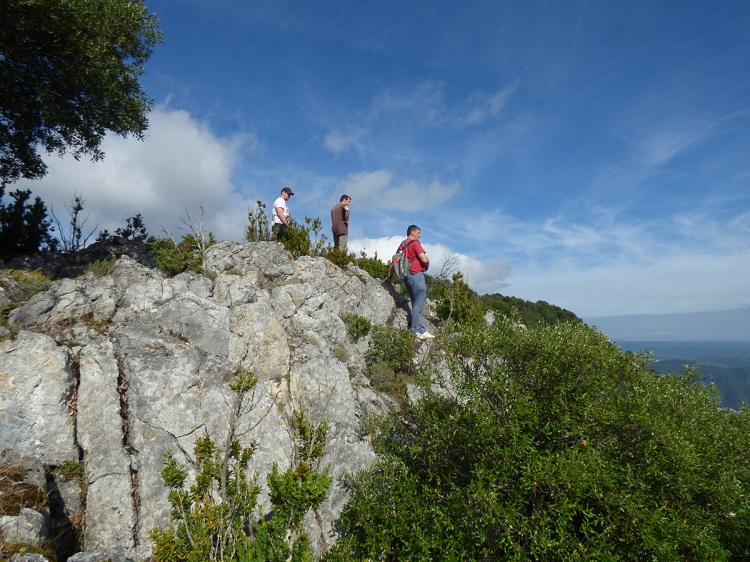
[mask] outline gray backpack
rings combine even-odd
[[[411,263],[406,256],[406,248],[415,240],[412,240],[405,244],[401,243],[396,253],[393,255],[392,260],[394,267],[394,271],[396,275],[400,280],[404,280],[408,275]]]

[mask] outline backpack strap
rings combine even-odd
[[[401,249],[402,248],[405,255],[407,254],[408,245],[409,246],[415,240],[411,240],[404,244],[403,241],[400,245]],[[407,259],[410,263],[411,260],[408,260],[408,256]]]

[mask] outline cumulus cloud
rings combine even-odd
[[[150,126],[143,141],[109,135],[103,141],[104,161],[95,162],[67,157],[47,156],[49,172],[42,180],[18,182],[17,188],[32,190],[33,194],[41,197],[64,224],[67,218],[65,207],[77,193],[85,200],[83,215],[89,217],[88,226],[111,230],[124,226],[126,219],[141,213],[150,233],[158,235],[161,226],[179,235],[174,225],[181,226],[187,210],[194,218],[200,216],[199,205],[203,205],[205,226],[221,239],[241,239],[249,201],[235,192],[232,176],[243,154],[257,150],[258,142],[253,134],[238,134],[223,138],[217,136],[204,124],[197,121],[186,111],[158,107],[149,116]]]
[[[481,294],[502,292],[503,288],[507,286],[506,278],[510,272],[510,261],[503,259],[495,259],[481,260],[455,251],[447,246],[423,242],[426,253],[430,259],[430,265],[429,274],[435,276],[443,275],[449,277],[456,271],[463,273],[465,281],[476,291]],[[358,255],[362,252],[371,257],[376,256],[387,263],[405,237],[405,236],[393,236],[389,237],[352,239],[348,244],[350,250]]]
[[[352,174],[340,182],[340,191],[348,193],[358,200],[358,205],[371,209],[389,209],[398,208],[408,211],[420,211],[437,207],[449,199],[459,191],[458,181],[446,184],[436,180],[422,181],[411,179],[398,181],[391,170],[382,169],[371,172],[364,172]]]

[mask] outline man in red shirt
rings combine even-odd
[[[429,269],[429,259],[426,255],[425,251],[419,240],[421,236],[421,229],[415,225],[410,225],[407,230],[407,238],[400,244],[406,247],[406,258],[410,265],[409,272],[405,280],[411,303],[412,310],[410,322],[410,328],[417,338],[422,340],[433,339],[435,336],[426,331],[424,324],[424,308],[426,300],[427,291],[424,273]],[[393,264],[391,262],[385,282],[390,283],[393,271]]]

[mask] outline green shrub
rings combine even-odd
[[[414,335],[411,330],[386,326],[375,326],[372,330],[372,335],[369,347],[365,357],[367,367],[379,363],[383,363],[388,366],[396,373],[408,373],[412,371],[413,360],[415,356],[414,343]]]
[[[600,333],[576,322],[525,330],[502,318],[493,325],[472,325],[445,341],[457,397],[428,396],[382,423],[373,443],[382,459],[376,466],[349,478],[346,483],[353,494],[339,521],[342,536],[325,560],[661,560],[750,560],[750,411],[734,412],[719,410],[717,390],[698,385],[695,372],[664,376],[651,372],[643,357],[623,352]]]
[[[342,319],[347,328],[349,335],[356,341],[365,336],[371,331],[371,322],[366,318],[353,313],[346,313],[341,316]]]
[[[354,263],[354,256],[345,250],[338,249],[331,247],[327,247],[321,255],[339,267],[343,268],[348,265]]]
[[[13,269],[4,269],[2,274],[16,282],[24,291],[29,297],[47,289],[51,283],[51,279],[43,274],[40,269],[32,271],[28,271]]]
[[[322,226],[322,221],[318,218],[313,219],[309,217],[305,217],[304,224],[297,222],[294,218],[290,218],[288,230],[289,238],[281,240],[286,249],[291,253],[293,257],[308,256],[319,256],[323,254],[326,247],[327,239],[325,235],[321,234]]]
[[[116,258],[112,257],[104,260],[101,260],[88,264],[85,270],[85,274],[92,273],[97,277],[101,277],[110,274],[114,269],[116,261]]]
[[[192,271],[203,274],[203,252],[207,247],[216,243],[212,233],[209,233],[208,239],[202,241],[192,234],[185,234],[179,242],[169,238],[153,239],[149,242],[159,269],[170,277],[186,271]]]
[[[328,426],[324,423],[314,427],[300,413],[295,413],[296,457],[292,468],[282,472],[276,463],[267,477],[272,508],[268,516],[260,512],[257,499],[260,490],[255,477],[249,476],[248,467],[257,446],[242,447],[234,432],[239,418],[243,413],[249,394],[259,380],[250,373],[239,373],[230,386],[236,395],[226,449],[220,450],[207,433],[197,440],[194,448],[196,475],[194,484],[187,486],[188,470],[168,453],[162,477],[170,491],[168,497],[171,508],[172,527],[152,529],[150,535],[154,543],[153,559],[157,562],[227,560],[253,562],[312,561],[313,551],[308,537],[301,527],[302,518],[308,510],[317,508],[326,497],[332,480],[327,467],[322,473],[317,470],[323,456]]]
[[[368,257],[364,251],[362,251],[359,258],[356,259],[355,264],[359,267],[370,274],[373,278],[381,280],[386,278],[390,264],[378,258],[377,252],[375,252],[374,257]],[[394,282],[397,281],[394,277]]]

